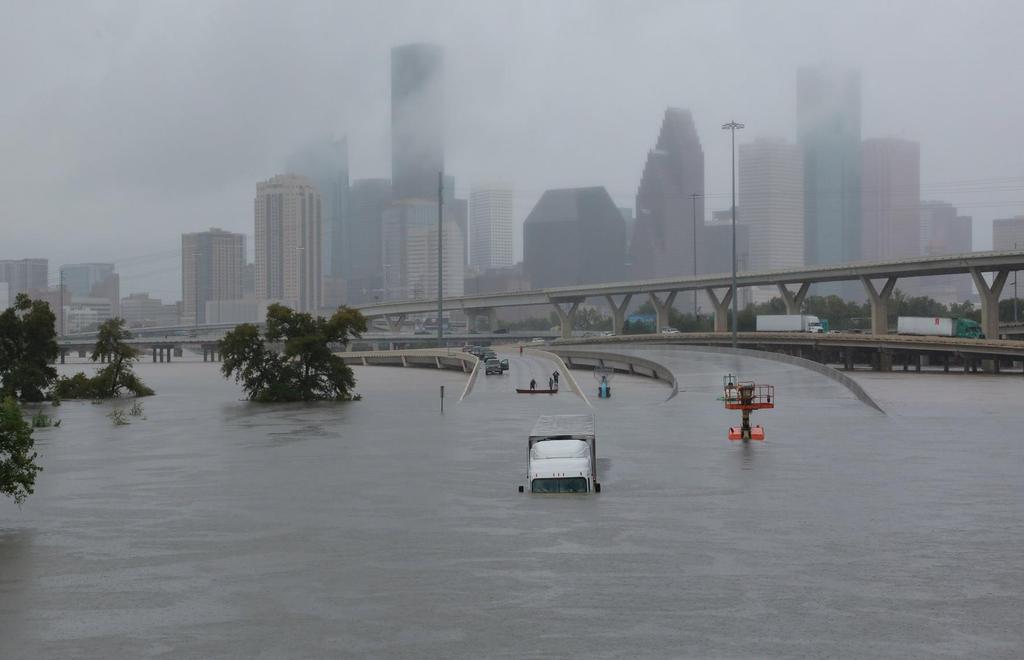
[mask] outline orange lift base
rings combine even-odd
[[[765,432],[763,427],[759,425],[756,425],[751,428],[751,435],[750,440],[757,441],[765,441]],[[741,427],[729,427],[728,438],[731,441],[741,441],[743,440]]]

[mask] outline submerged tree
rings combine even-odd
[[[250,400],[268,402],[330,400],[352,400],[355,381],[352,370],[332,351],[332,345],[343,346],[366,331],[366,319],[356,310],[343,306],[328,319],[294,311],[276,303],[268,308],[265,334],[261,336],[258,327],[252,324],[241,324],[226,335],[220,345],[223,358],[222,373],[226,378],[233,376],[246,392]],[[281,344],[281,351],[271,349],[269,344]]]
[[[14,305],[0,314],[0,397],[14,397],[29,401],[41,401],[44,397],[44,391],[57,377],[56,369],[52,365],[59,353],[56,337],[55,323],[56,317],[46,302],[41,300],[31,300],[24,294],[18,294]]]
[[[7,396],[0,404],[0,494],[13,497],[18,504],[22,503],[28,495],[33,494],[36,474],[43,469],[34,463],[37,455],[33,448],[32,428],[24,418],[17,402],[13,397]]]
[[[54,394],[60,398],[72,399],[79,398],[113,398],[119,396],[122,390],[127,390],[135,396],[148,396],[154,394],[153,390],[144,384],[133,371],[132,364],[139,358],[139,351],[126,342],[132,335],[124,326],[125,320],[113,317],[99,326],[95,347],[90,357],[92,361],[106,362],[107,366],[99,370],[95,376],[91,378],[80,372],[69,378],[65,377],[59,379],[54,389]]]

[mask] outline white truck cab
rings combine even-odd
[[[529,438],[528,479],[531,493],[583,493],[600,492],[601,488],[596,476],[596,438],[594,430],[594,419],[592,415],[543,415],[538,420]],[[519,491],[524,493],[524,486],[519,486]]]

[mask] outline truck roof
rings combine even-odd
[[[530,451],[530,457],[532,461],[538,460],[572,458],[590,458],[590,447],[586,440],[568,439],[570,440],[550,440],[534,444]]]
[[[560,436],[584,438],[593,438],[595,434],[595,424],[593,415],[583,414],[574,414],[572,415],[541,415],[536,422],[530,435],[530,439],[547,437]]]

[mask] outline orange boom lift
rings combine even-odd
[[[764,429],[761,425],[750,426],[750,411],[775,408],[774,386],[768,385],[757,385],[750,381],[737,381],[735,375],[729,374],[723,378],[725,409],[740,410],[742,415],[742,424],[738,427],[729,427],[728,438],[732,441],[764,441],[765,437]]]

